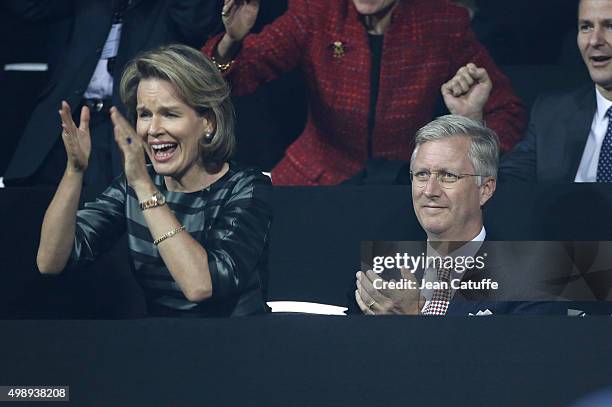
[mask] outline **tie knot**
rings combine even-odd
[[[612,119],[612,106],[606,111],[605,116],[610,119],[611,117]]]

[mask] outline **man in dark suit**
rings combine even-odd
[[[428,314],[426,306],[431,301],[435,291],[437,261],[448,262],[451,257],[455,265],[450,275],[452,293],[445,315],[554,314],[563,315],[568,307],[561,302],[572,268],[572,260],[567,252],[563,242],[531,242],[481,241],[473,240],[445,255],[436,252],[434,248],[435,242],[404,241],[386,242],[363,242],[362,247],[362,270],[372,270],[365,273],[366,280],[361,279],[360,284],[373,299],[378,296],[377,302],[384,305],[376,310],[362,309],[366,314]],[[382,268],[382,262],[397,257],[410,257],[407,269],[388,263]],[[417,293],[421,296],[417,307],[414,297]],[[386,283],[391,282],[404,284],[392,286]],[[406,281],[413,281],[413,286],[408,286]]]
[[[362,245],[363,272],[357,272],[355,299],[361,311],[368,315],[400,314],[424,315],[566,314],[567,306],[557,300],[562,299],[573,269],[573,259],[563,242],[503,242],[485,241],[487,234],[483,223],[482,208],[495,192],[499,147],[495,133],[480,123],[460,116],[445,116],[435,120],[419,130],[416,136],[416,147],[411,159],[412,197],[415,214],[427,237],[427,242],[377,242]]]
[[[81,107],[88,106],[91,113],[90,129],[92,133],[93,153],[85,179],[86,185],[104,187],[121,171],[121,158],[112,138],[112,129],[108,109],[113,105],[122,109],[118,91],[121,74],[126,63],[140,52],[168,43],[179,42],[194,46],[202,46],[218,20],[216,2],[211,0],[85,0],[81,1],[65,0],[50,2],[33,0],[14,2],[12,9],[31,19],[57,18],[58,14],[71,13],[73,22],[72,33],[46,88],[39,97],[40,102],[33,112],[15,153],[4,176],[7,185],[56,185],[62,175],[66,159],[60,135],[61,129],[58,113],[62,100],[67,101],[74,115],[78,117]]]
[[[475,258],[486,237],[481,208],[493,195],[496,185],[499,150],[499,142],[495,133],[478,122],[464,117],[451,115],[438,118],[417,131],[414,150],[411,159],[412,197],[415,213],[428,238],[426,251],[427,257],[441,258],[467,256]],[[444,315],[453,308],[448,306],[465,274],[458,267],[422,266],[423,274],[419,282],[414,274],[415,269],[410,270],[404,265],[396,265],[401,272],[401,281],[409,285],[398,290],[381,287],[382,279],[374,270],[357,273],[355,299],[363,313],[372,315],[387,314],[409,314]],[[431,287],[423,287],[422,283],[431,283]]]
[[[500,180],[516,180],[532,182],[612,182],[612,123],[610,119],[612,102],[612,31],[610,27],[612,19],[612,0],[580,0],[578,19],[579,27],[577,40],[578,46],[593,83],[570,93],[561,93],[540,98],[533,107],[527,136],[514,150],[503,159],[500,168]]]

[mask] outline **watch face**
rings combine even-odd
[[[166,200],[165,201],[165,196],[160,192],[158,192],[154,195],[156,196],[157,204],[160,205],[164,205]]]

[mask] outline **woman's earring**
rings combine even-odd
[[[214,134],[211,132],[207,132],[204,136],[204,138],[207,144],[212,142],[213,138],[214,138]]]

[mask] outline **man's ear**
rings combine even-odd
[[[494,178],[487,178],[485,182],[480,186],[480,205],[481,207],[491,198],[495,191],[496,187],[496,179]]]

